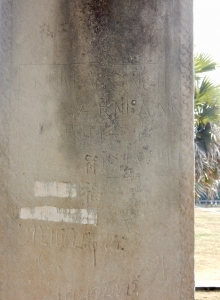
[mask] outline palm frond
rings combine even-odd
[[[210,55],[209,55],[202,53],[200,54],[195,55],[194,60],[194,70],[196,74],[212,71],[216,69],[217,65],[217,64]]]
[[[220,85],[216,85],[210,81],[210,79],[206,77],[204,77],[199,85],[195,87],[195,91],[194,98],[195,106],[200,105],[208,104],[211,105],[216,104],[220,105]]]

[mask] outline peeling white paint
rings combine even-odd
[[[20,213],[20,218],[25,220],[30,219],[38,220],[43,221],[62,222],[88,225],[88,224],[97,226],[97,210],[93,209],[75,209],[61,208],[46,206],[40,206],[42,207],[37,207],[31,208],[27,207],[21,208]]]
[[[60,182],[44,182],[36,181],[35,184],[34,190],[36,198],[37,197],[46,197],[51,196],[63,198],[72,198],[76,197],[77,193],[76,192],[76,186],[75,184]]]

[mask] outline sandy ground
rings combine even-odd
[[[206,299],[211,300],[219,300],[220,298],[220,292],[196,292],[195,295],[195,300],[202,300]]]
[[[197,209],[196,207],[195,212],[195,280],[220,280],[220,208],[206,209]]]
[[[204,209],[196,208],[195,211],[195,280],[220,280],[220,207],[216,208],[202,208]],[[196,300],[202,300],[206,299],[213,300],[220,300],[220,292],[196,292],[195,297]]]

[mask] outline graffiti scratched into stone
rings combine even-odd
[[[60,182],[43,182],[37,181],[36,180],[34,189],[35,195],[35,197],[48,197],[50,196],[64,198],[72,198],[76,197],[76,186],[75,184]]]
[[[75,209],[61,208],[46,206],[42,206],[40,207],[35,207],[31,208],[29,207],[25,207],[20,209],[20,218],[26,220],[30,219],[31,220],[47,221],[52,222],[59,222],[72,223],[86,225],[97,225],[97,211],[93,209],[88,210],[86,209]]]

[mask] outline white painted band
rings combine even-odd
[[[34,190],[36,198],[37,197],[46,197],[51,196],[63,198],[72,198],[76,197],[76,186],[75,184],[59,182],[44,182],[36,181],[35,184]]]
[[[79,224],[92,225],[97,225],[97,211],[94,209],[86,210],[88,209],[77,209],[59,208],[47,206],[40,206],[42,207],[37,207],[31,208],[27,207],[21,208],[20,213],[20,218],[25,220],[30,219],[43,221],[62,222]]]

